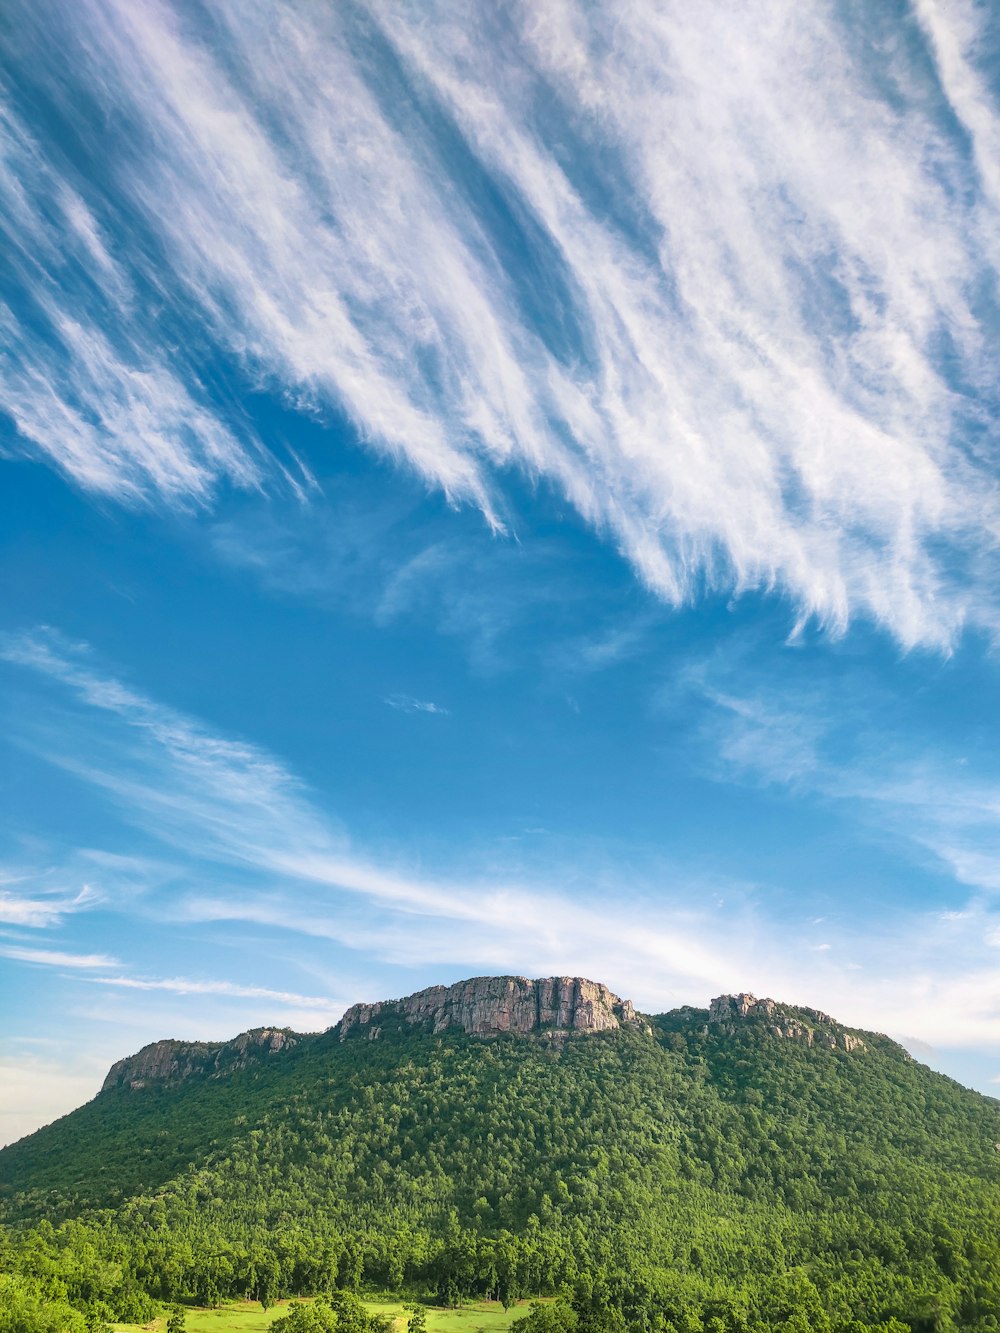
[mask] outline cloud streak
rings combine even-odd
[[[7,925],[42,928],[59,925],[67,915],[89,908],[98,900],[98,896],[89,885],[85,885],[80,892],[72,896],[60,895],[29,897],[13,894],[0,888],[0,923]],[[17,875],[15,882],[22,877]]]
[[[65,951],[24,947],[13,945],[0,945],[0,955],[15,961],[49,967],[89,970],[96,970],[119,966],[118,960],[105,954],[81,954]]]
[[[392,694],[384,698],[384,702],[394,710],[406,713],[421,713],[444,716],[449,715],[450,710],[431,701],[422,700],[405,694]]]
[[[241,999],[259,999],[270,1000],[283,1005],[296,1005],[303,1008],[319,1010],[326,1014],[339,1006],[328,996],[309,996],[296,993],[246,985],[224,980],[203,980],[179,977],[155,979],[121,976],[87,978],[94,984],[140,991],[164,991],[184,996],[197,995],[217,996]]]
[[[911,858],[926,861],[928,852],[956,883],[993,894],[1000,891],[1000,784],[984,769],[948,747],[893,746],[877,724],[877,704],[863,703],[863,688],[856,683],[853,701],[833,714],[817,695],[795,695],[786,684],[749,688],[719,664],[707,664],[691,673],[688,684],[710,707],[700,731],[703,767],[720,781],[762,783],[803,795],[816,795],[849,811],[858,823],[878,830],[904,847]],[[662,702],[665,708],[677,707],[673,689]]]
[[[12,420],[22,441],[89,491],[132,504],[150,496],[170,503],[205,504],[222,478],[242,487],[258,485],[263,476],[252,440],[245,441],[211,408],[194,372],[143,316],[128,274],[110,254],[100,226],[82,196],[45,159],[39,144],[11,110],[0,105],[0,235],[11,261],[4,290],[0,286],[0,405]]]
[[[870,11],[861,30],[824,10],[787,3],[730,9],[626,6],[614,16],[564,0],[546,5],[370,8],[213,5],[211,23],[153,0],[84,2],[60,13],[58,38],[90,97],[122,138],[111,192],[122,208],[114,258],[94,212],[34,153],[13,216],[22,236],[46,239],[31,189],[65,200],[56,233],[72,236],[79,266],[124,315],[125,338],[138,337],[123,291],[151,277],[138,232],[168,268],[156,288],[175,313],[187,308],[249,375],[307,411],[346,412],[363,440],[502,526],[506,469],[545,479],[624,553],[644,581],[670,603],[690,601],[706,587],[774,589],[835,632],[866,615],[904,643],[951,644],[966,623],[996,629],[998,510],[991,466],[997,407],[991,369],[992,290],[1000,193],[991,150],[1000,137],[997,107],[978,68],[976,10],[918,5],[920,25],[887,29],[892,17]],[[261,485],[262,466],[177,366],[138,370],[136,347],[111,348],[68,307],[47,315],[68,384],[23,361],[24,328],[9,322],[5,332],[19,429],[89,486],[203,499],[221,477]]]

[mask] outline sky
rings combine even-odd
[[[13,1140],[93,1097],[112,1061],[159,1037],[222,1039],[264,1023],[323,1030],[349,1005],[486,973],[589,975],[653,1013],[740,989],[822,1009],[849,1024],[892,1033],[922,1061],[990,1094],[1000,1085],[1000,400],[995,351],[1000,330],[1000,14],[968,0],[880,4],[482,3],[315,4],[310,0],[9,0],[0,11],[0,554],[0,1142]]]

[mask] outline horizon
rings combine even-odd
[[[0,849],[0,1142],[11,1142],[81,1103],[116,1059],[174,1030],[213,1041],[256,1026],[330,1026],[357,994],[403,995],[480,972],[593,976],[653,1014],[710,993],[780,995],[901,1042],[922,1061],[985,1094],[1000,1085],[1000,397],[994,350],[1000,323],[1000,64],[997,25],[982,6],[892,5],[850,16],[793,5],[607,14],[581,4],[392,8],[115,0],[11,0],[0,43],[0,467],[4,468],[0,658],[2,838]]]

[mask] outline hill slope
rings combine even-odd
[[[819,1012],[736,995],[646,1020],[604,987],[577,979],[488,978],[354,1009],[330,1032],[308,1036],[264,1030],[216,1046],[161,1042],[116,1065],[95,1101],[0,1154],[0,1183],[22,1266],[76,1272],[69,1297],[103,1301],[117,1313],[151,1295],[169,1300],[374,1284],[458,1294],[572,1290],[582,1327],[674,1328],[679,1333],[744,1333],[749,1327],[838,1327],[901,1320],[918,1333],[958,1326],[992,1328],[1000,1307],[1000,1107],[917,1064],[886,1037],[847,1030]]]

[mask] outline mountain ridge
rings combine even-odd
[[[706,1010],[685,1005],[660,1015],[643,1015],[603,983],[568,975],[532,979],[514,974],[476,976],[448,985],[431,986],[400,998],[356,1003],[325,1033],[299,1033],[287,1028],[265,1027],[251,1029],[222,1042],[160,1039],[113,1063],[99,1092],[122,1088],[134,1091],[202,1076],[217,1078],[287,1053],[304,1043],[311,1043],[335,1035],[340,1041],[379,1040],[389,1033],[439,1036],[453,1029],[482,1040],[508,1036],[547,1040],[558,1045],[570,1037],[630,1029],[651,1034],[653,1022],[667,1029],[681,1020],[732,1034],[746,1024],[777,1038],[844,1049],[848,1052],[867,1048],[863,1037],[822,1011],[741,992],[714,997]]]

